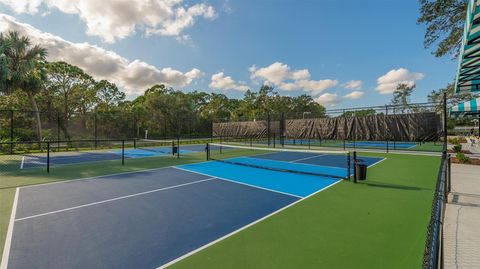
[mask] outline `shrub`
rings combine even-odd
[[[458,153],[457,152],[456,157],[460,163],[464,163],[462,164],[468,163],[470,162],[470,158],[464,154],[462,153]]]
[[[454,152],[459,153],[460,153],[462,149],[462,145],[458,144],[454,145],[453,148]]]
[[[456,145],[457,144],[459,144],[459,139],[456,137],[452,138],[450,138],[448,139],[448,143]]]

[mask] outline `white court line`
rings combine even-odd
[[[16,219],[15,222],[34,218],[49,215],[72,210],[90,206],[95,205],[106,203],[119,200],[130,198],[143,195],[157,192],[167,190],[173,189],[189,185],[191,185],[208,181],[215,179],[217,177],[212,177],[205,179],[187,183],[177,185],[148,191],[138,193],[119,197],[114,198],[100,201],[86,204],[54,211],[49,212],[30,216],[22,218]]]
[[[372,164],[367,167],[368,168],[372,167],[382,162],[387,159],[386,157],[384,158],[379,161]]]
[[[9,223],[6,237],[4,247],[2,258],[0,266],[0,269],[7,269],[11,244],[12,239],[14,222],[16,214],[18,200],[19,192],[19,188],[16,188],[13,205],[12,206],[10,219]]]
[[[24,166],[25,156],[22,156],[21,165],[20,164],[20,169],[23,169]]]
[[[79,178],[75,179],[58,181],[39,184],[34,185],[22,186],[18,188],[30,188],[39,187],[47,185],[58,184],[66,184],[72,182],[78,181],[89,180],[100,178],[129,174],[147,172],[151,171],[160,170],[171,168],[174,168],[174,165],[170,166],[169,166],[157,168],[153,168],[141,170],[123,172],[111,174],[100,175],[91,177]],[[190,164],[194,164],[195,162],[194,163],[190,163]]]
[[[284,192],[266,188],[249,184],[247,183],[239,182],[234,180],[216,176],[211,175],[186,169],[178,167],[172,167],[179,170],[185,171],[196,174],[212,177],[214,177],[218,179],[228,181],[234,183],[251,187],[264,190],[281,194],[298,198],[302,198],[304,197],[300,196]]]
[[[312,156],[308,157],[295,160],[290,161],[288,161],[292,163],[301,161],[320,157],[329,156],[327,155],[315,155],[317,156]]]
[[[274,215],[279,213],[288,208],[296,204],[301,202],[306,199],[310,198],[310,197],[335,185],[343,180],[339,180],[311,194],[281,208],[267,215],[248,224],[224,236],[217,239],[198,248],[165,264],[158,267],[157,269],[162,269],[174,264],[198,252],[207,248],[240,232],[266,219]]]

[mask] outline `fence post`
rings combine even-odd
[[[357,152],[355,151],[353,151],[353,171],[354,183],[357,183],[356,174],[356,170],[357,156]]]
[[[221,155],[222,153],[222,147],[220,145],[219,151]],[[222,144],[222,136],[220,136],[220,144]]]
[[[164,138],[166,141],[167,137],[167,121],[165,117],[164,118]]]
[[[269,147],[270,145],[270,113],[267,113],[267,143]]]
[[[134,144],[134,149],[135,147],[135,142],[137,135],[137,118],[135,112],[133,112],[133,130],[134,128],[133,132]]]
[[[14,110],[10,110],[10,142],[13,142],[10,145],[10,154],[13,154],[13,148],[14,132]]]
[[[177,159],[181,158],[180,157],[180,136],[177,136]]]
[[[448,93],[444,92],[443,97],[443,116],[444,120],[443,124],[444,132],[444,154],[446,154],[447,150],[447,130],[447,94]]]
[[[396,150],[396,142],[397,138],[395,137],[394,136],[393,143],[393,149]],[[393,107],[393,114],[394,116],[393,121],[397,120],[396,119],[396,115],[395,117],[396,114],[395,107]]]
[[[447,191],[446,195],[451,192],[451,156],[452,155],[448,154],[447,158],[448,164],[447,169],[447,184],[446,191]]]
[[[94,116],[94,147],[96,150],[97,146],[97,112],[95,109]]]
[[[125,140],[122,140],[122,165],[124,165],[125,149]],[[95,142],[96,144],[96,139]]]
[[[343,148],[345,151],[346,147],[346,140],[347,132],[346,134],[347,130],[347,123],[346,118],[345,109],[343,109],[344,124],[343,137]]]
[[[211,143],[213,143],[213,120],[212,120],[210,125],[211,125],[210,140]]]
[[[57,151],[60,151],[60,141],[59,143],[60,139],[60,114],[61,113],[57,112]]]
[[[384,125],[385,125],[384,127],[385,133],[384,133],[386,140],[386,152],[389,153],[389,136],[388,138],[386,119],[388,115],[388,107],[386,104],[385,108]]]
[[[47,173],[51,172],[50,171],[50,143],[51,142],[47,141]]]

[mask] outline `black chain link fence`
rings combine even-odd
[[[434,195],[430,220],[427,230],[427,236],[423,260],[423,269],[438,269],[443,268],[443,226],[445,214],[445,209],[448,197],[448,193],[450,192],[451,172],[450,163],[450,157],[447,152],[445,147],[443,152]]]
[[[146,115],[140,116],[133,113],[121,111],[105,112],[67,113],[49,111],[45,112],[40,112],[40,127],[36,121],[35,112],[26,110],[0,110],[0,142],[32,141],[87,140],[112,139],[133,139],[137,138],[156,139],[170,139],[177,138],[194,140],[198,138],[207,138],[211,137],[212,129],[212,124],[211,120],[202,118],[198,116],[178,119],[168,119],[161,116],[157,117],[150,115]],[[37,132],[40,128],[41,132]]]
[[[263,144],[270,146],[283,146],[332,147],[346,149],[356,148],[388,151],[393,150],[441,152],[444,142],[444,111],[441,103],[417,103],[406,107],[395,105],[341,109],[334,109],[316,113],[307,112],[285,113],[269,113],[253,117],[238,118],[233,121],[229,119],[217,119],[213,124],[213,136],[220,138],[224,141],[240,142],[246,144],[250,143]]]

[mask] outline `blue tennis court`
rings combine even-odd
[[[85,163],[102,161],[117,160],[121,160],[122,156],[122,149],[113,149],[108,151],[104,150],[100,151],[58,152],[54,152],[50,154],[50,165],[53,166]],[[131,148],[123,150],[125,159],[167,156],[173,156],[171,148],[163,147],[148,150]],[[39,154],[35,155],[31,154],[27,154],[23,156],[20,169],[25,169],[39,167],[45,167],[47,164],[47,158],[46,154]],[[192,147],[180,148],[180,154],[191,154],[200,151],[199,147],[196,146]],[[203,146],[203,151],[205,147]]]
[[[6,248],[8,268],[153,268],[165,266],[204,246],[238,231],[309,196],[338,183],[341,179],[329,176],[318,176],[256,168],[216,161],[199,163],[64,182],[18,188],[8,234]],[[345,161],[328,158],[327,154],[286,153],[278,152],[237,158],[236,160],[274,168],[282,166],[291,169],[329,174],[346,173]],[[362,158],[365,163],[372,165],[379,162],[381,158]]]
[[[349,142],[345,143],[345,146],[350,148],[354,147],[375,148],[387,148],[387,146],[390,148],[406,149],[410,149],[417,146],[417,143],[409,142],[397,142],[389,141],[388,143],[384,141],[357,141],[355,142]],[[342,144],[338,144],[338,146],[343,146],[343,142]]]
[[[121,155],[111,152],[73,152],[67,153],[51,154],[50,159],[50,165],[64,165],[81,163],[102,161],[115,160],[121,160]],[[43,167],[47,165],[47,157],[45,153],[40,155],[24,155],[21,162],[20,169],[25,169],[39,167]],[[125,158],[129,158],[127,155]]]

